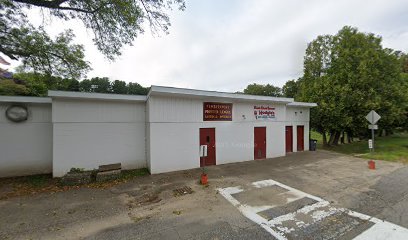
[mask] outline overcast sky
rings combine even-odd
[[[271,84],[281,86],[288,80],[301,77],[304,52],[308,42],[322,34],[334,34],[345,25],[358,27],[360,31],[371,32],[383,36],[383,46],[408,52],[408,0],[385,0],[381,1],[371,0],[339,0],[335,1],[323,0],[287,0],[283,1],[265,0],[186,0],[187,8],[182,12],[176,10],[170,13],[172,24],[169,35],[152,36],[148,31],[135,40],[134,46],[123,48],[123,55],[114,62],[110,62],[91,44],[92,33],[74,23],[63,24],[53,20],[48,29],[53,34],[61,31],[62,26],[73,28],[77,37],[76,41],[85,45],[87,60],[91,62],[93,69],[87,77],[104,76],[129,82],[138,82],[144,86],[159,85],[224,91],[236,91],[241,90],[251,83]]]

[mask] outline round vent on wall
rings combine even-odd
[[[17,122],[22,122],[27,120],[28,118],[28,110],[26,106],[18,105],[12,105],[8,107],[6,111],[6,116],[10,121]]]

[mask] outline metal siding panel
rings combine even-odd
[[[27,121],[19,123],[15,123],[7,120],[4,113],[9,104],[7,103],[1,103],[0,106],[0,162],[0,177],[6,177],[45,173],[50,173],[52,168],[52,135],[51,112],[51,104],[36,104],[30,103],[26,104],[29,110],[29,117]]]
[[[308,108],[290,107],[288,107],[286,111],[286,121],[289,122],[309,122],[310,114],[310,109]],[[303,113],[300,113],[301,112]]]
[[[51,105],[49,104],[24,103],[21,104],[27,106],[29,115],[27,121],[20,123],[13,123],[16,124],[21,124],[19,125],[30,123],[50,123],[51,121]],[[5,113],[7,109],[13,103],[1,103],[0,106],[0,123],[3,123],[14,124],[6,118]]]
[[[54,136],[53,153],[53,172],[54,176],[59,177],[63,175],[73,167],[89,170],[96,169],[100,165],[116,163],[121,162],[123,169],[132,169],[146,167],[145,136],[146,127],[144,123],[53,123]]]
[[[151,115],[150,122],[202,122],[202,101],[194,99],[181,98],[169,97],[150,97],[151,102],[149,107]]]
[[[210,101],[209,99],[204,100],[200,99],[194,99],[175,97],[152,96],[148,99],[151,101],[149,108],[151,112],[150,116],[151,116],[150,122],[186,122],[203,123],[203,102]],[[256,102],[251,103],[231,102],[220,101],[220,102],[233,103],[233,118],[232,122],[247,122],[256,121],[254,116],[253,111],[253,105],[267,105],[275,107],[276,119],[271,121],[286,121],[285,110],[285,105],[281,104],[268,104]],[[245,120],[243,117],[245,114]]]
[[[60,99],[55,99],[53,102],[53,122],[146,122],[145,113],[145,103],[109,101],[101,100],[82,100]]]

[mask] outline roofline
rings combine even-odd
[[[68,98],[91,99],[113,100],[132,101],[146,101],[149,96],[154,92],[153,88],[168,89],[186,91],[194,91],[200,93],[195,96],[212,97],[217,97],[235,99],[255,100],[262,101],[267,101],[284,102],[292,98],[282,98],[262,96],[230,93],[189,89],[168,87],[156,86],[152,86],[147,96],[143,95],[131,95],[115,94],[95,93],[91,93],[62,91],[58,91],[48,90],[48,97],[38,97],[16,96],[0,96],[0,102],[19,103],[37,103],[48,104],[52,103],[52,97],[59,98]],[[318,107],[317,103],[301,102],[290,102],[286,104],[289,107]],[[166,93],[177,94],[177,93],[166,91]],[[185,93],[178,93],[180,94],[189,95]],[[204,95],[205,92],[208,95]]]
[[[130,101],[137,101],[144,102],[147,100],[147,96],[143,95],[133,95],[115,94],[99,93],[79,92],[61,91],[57,91],[49,90],[48,92],[48,96],[54,98],[64,98],[85,99],[90,99],[109,100]]]
[[[291,102],[293,103],[288,103],[287,106],[292,107],[316,107],[318,106],[317,103],[301,102]]]
[[[154,85],[151,85],[147,94],[147,98],[148,100],[152,92],[152,89]]]
[[[52,99],[48,97],[36,97],[18,96],[0,96],[0,102],[19,103],[33,103],[50,104],[52,101]]]
[[[265,96],[253,95],[233,93],[213,91],[182,88],[170,87],[152,85],[148,94],[148,98],[156,93],[168,95],[182,95],[186,96],[209,97],[214,97],[230,99],[236,99],[258,101],[268,101],[282,103],[290,103],[295,100],[292,98],[275,97]]]

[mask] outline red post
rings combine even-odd
[[[207,174],[203,173],[201,175],[201,184],[203,185],[207,185],[208,183],[208,178]]]
[[[375,162],[373,160],[369,160],[371,161],[368,161],[368,168],[372,170],[376,169],[375,168]]]

